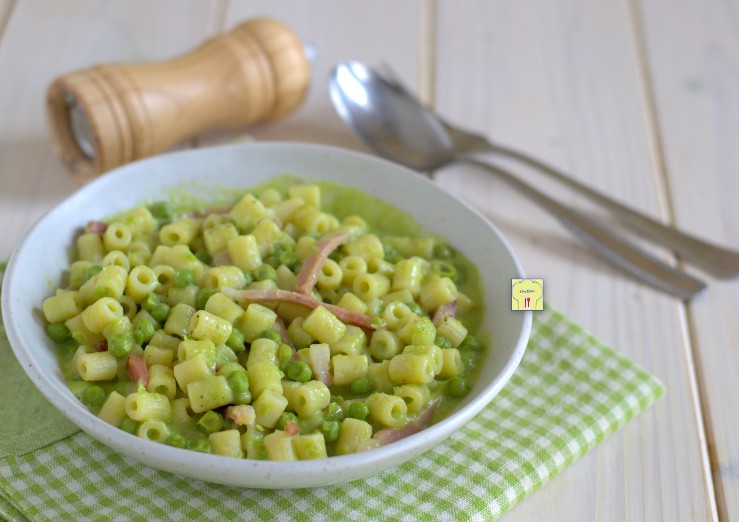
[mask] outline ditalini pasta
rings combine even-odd
[[[444,240],[426,235],[403,213],[354,190],[325,183],[305,183],[293,178],[279,178],[268,186],[244,192],[229,206],[187,212],[164,202],[136,208],[105,221],[90,223],[76,239],[76,254],[64,284],[41,304],[49,337],[55,342],[70,390],[102,420],[139,437],[163,444],[235,458],[282,460],[306,460],[370,450],[416,432],[446,415],[469,392],[482,344],[476,335],[481,308],[478,272]]]

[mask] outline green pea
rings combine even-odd
[[[341,420],[345,417],[345,413],[340,405],[338,401],[332,401],[325,410],[324,415],[324,420]]]
[[[338,263],[344,258],[347,257],[345,253],[338,249],[336,250],[330,254],[329,258],[334,261]]]
[[[167,445],[180,448],[187,448],[188,444],[187,440],[181,435],[177,434],[172,434],[167,438],[166,443]]]
[[[431,319],[425,316],[422,316],[415,320],[411,326],[411,331],[415,334],[423,334],[430,331],[435,331],[435,328]]]
[[[234,397],[233,402],[236,404],[251,404],[252,396],[249,387],[249,383],[247,375],[243,372],[239,371],[235,371],[227,376],[227,382],[231,389]]]
[[[135,320],[133,325],[134,327],[133,338],[135,343],[142,346],[150,341],[156,330],[155,324],[147,318],[142,317]]]
[[[205,309],[206,304],[208,300],[211,296],[217,292],[217,290],[212,288],[202,288],[197,292],[195,302],[197,310],[201,310]]]
[[[391,263],[396,263],[402,259],[397,250],[394,246],[388,243],[382,242],[382,246],[384,254],[384,259]]]
[[[276,428],[280,430],[284,430],[287,424],[292,423],[298,423],[298,417],[294,413],[290,412],[284,412],[278,419],[276,426]]]
[[[227,375],[227,381],[229,385],[234,393],[240,393],[249,390],[249,382],[248,377],[246,373],[242,371],[234,370]]]
[[[102,272],[102,266],[98,265],[92,265],[85,270],[84,277],[84,281],[86,282],[87,281],[99,273]]]
[[[220,376],[224,376],[228,379],[233,373],[238,372],[243,373],[246,371],[243,366],[236,362],[227,362],[219,367],[217,374]]]
[[[303,361],[295,361],[288,364],[286,373],[289,378],[294,381],[299,382],[307,382],[311,379],[312,375],[312,371],[310,367]]]
[[[142,302],[141,305],[142,308],[150,313],[156,305],[161,303],[159,296],[152,292],[147,295]]]
[[[277,352],[278,366],[280,370],[285,371],[288,365],[292,358],[293,354],[293,350],[288,344],[281,343],[278,348]]]
[[[133,336],[126,334],[119,334],[111,336],[108,340],[108,350],[110,354],[119,359],[129,354],[133,348],[134,340]]]
[[[433,261],[431,267],[431,271],[436,274],[442,277],[446,277],[450,279],[455,282],[457,281],[457,271],[454,265],[448,262],[444,261]]]
[[[189,449],[205,453],[211,453],[211,446],[210,441],[206,438],[199,438],[189,444]]]
[[[105,391],[102,387],[95,385],[88,387],[84,393],[84,397],[85,401],[97,407],[102,406],[106,399],[107,395]]]
[[[175,286],[179,288],[183,288],[195,284],[195,279],[192,270],[188,269],[182,269],[177,271],[175,275],[174,282]]]
[[[370,379],[365,376],[358,379],[351,383],[350,389],[353,394],[360,395],[365,395],[369,393],[371,389],[371,384]]]
[[[243,272],[245,280],[244,286],[251,284],[255,281],[255,279],[251,272]]]
[[[360,420],[364,420],[368,417],[369,413],[369,409],[366,403],[360,401],[356,401],[351,403],[347,413],[347,417],[356,419]]]
[[[335,420],[325,420],[321,422],[320,430],[323,435],[326,442],[333,442],[337,440],[339,435],[340,425],[339,421]]]
[[[234,370],[227,375],[226,379],[233,392],[239,393],[249,389],[249,378],[246,373],[242,371]],[[237,362],[232,364],[238,364]]]
[[[84,401],[84,395],[86,391],[91,385],[89,382],[83,381],[71,381],[67,383],[70,390],[80,401]]]
[[[212,258],[209,253],[206,249],[198,249],[194,254],[197,259],[206,264],[211,264],[212,260]]]
[[[170,312],[170,306],[165,303],[160,303],[153,307],[149,312],[154,319],[162,324],[166,320]]]
[[[451,341],[447,338],[443,336],[437,335],[435,339],[434,344],[440,348],[444,349],[445,348],[452,348],[452,346]]]
[[[382,329],[387,327],[387,321],[386,321],[382,318],[378,316],[374,316],[371,321],[370,327],[374,329]]]
[[[233,429],[238,429],[236,424],[232,419],[228,418],[224,418],[224,425],[222,431],[225,431]]]
[[[476,350],[474,351],[480,350],[481,344],[479,340],[475,336],[468,334],[462,342],[459,347],[460,350]]]
[[[148,208],[152,215],[157,221],[160,227],[173,221],[176,216],[176,213],[172,204],[166,201],[160,201],[152,204]]]
[[[130,332],[131,323],[127,317],[118,317],[109,323],[106,327],[106,329],[109,333],[111,335],[126,333]]]
[[[65,341],[71,337],[71,333],[69,329],[62,323],[52,323],[47,325],[47,335],[56,343],[61,343]]]
[[[424,311],[422,307],[417,303],[414,301],[410,303],[406,303],[406,304],[411,312],[415,314],[420,316],[424,315]]]
[[[274,255],[267,257],[264,261],[265,265],[275,269],[279,267],[281,263],[279,257],[275,255]]]
[[[469,391],[469,386],[466,380],[460,377],[453,377],[448,381],[447,388],[447,392],[451,397],[456,398],[460,398],[466,395]]]
[[[68,359],[73,357],[76,351],[79,346],[79,344],[74,338],[70,337],[57,345],[60,353],[63,358]]]
[[[268,264],[263,264],[258,267],[254,273],[255,278],[259,281],[263,281],[268,280],[276,281],[277,277],[276,272],[274,268]]]
[[[300,257],[296,252],[292,251],[285,253],[282,258],[283,264],[292,269],[295,269],[302,261]]]
[[[273,243],[269,252],[273,255],[279,255],[285,252],[292,250],[292,246],[288,243],[284,241],[278,241]]]
[[[112,390],[116,392],[125,397],[131,393],[134,393],[136,390],[137,384],[130,381],[119,381],[113,385]]]
[[[281,335],[275,330],[273,329],[267,329],[262,332],[259,336],[261,338],[265,338],[273,341],[277,343],[281,343],[282,341]]]
[[[208,411],[197,421],[196,426],[200,431],[207,434],[214,433],[221,430],[223,427],[224,421],[223,416],[213,410]]]
[[[450,246],[446,244],[442,243],[438,243],[434,245],[433,252],[433,257],[440,259],[448,259],[453,258],[454,252]]]
[[[139,423],[128,417],[125,417],[121,423],[120,428],[127,432],[132,434],[136,434],[138,430]]]
[[[470,350],[461,350],[460,354],[463,364],[465,368],[471,369],[475,367],[477,363],[477,352]]]
[[[231,334],[229,336],[226,342],[226,346],[230,347],[236,353],[242,352],[246,349],[244,343],[245,341],[243,333],[237,328],[232,328]]]

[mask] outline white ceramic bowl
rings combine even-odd
[[[82,430],[115,450],[163,470],[223,484],[257,488],[296,488],[337,484],[365,477],[402,463],[433,447],[465,424],[484,408],[509,380],[521,360],[531,330],[531,312],[511,312],[511,279],[524,277],[520,266],[504,238],[482,215],[416,173],[392,163],[369,156],[333,148],[309,145],[276,143],[237,145],[172,153],[124,166],[90,183],[41,218],[12,256],[6,271],[2,296],[2,313],[8,337],[21,366],[48,400]],[[492,335],[494,347],[486,353],[478,380],[468,396],[449,417],[423,431],[386,446],[360,454],[289,463],[233,459],[174,448],[132,436],[97,419],[70,393],[62,377],[53,345],[46,336],[40,306],[52,290],[48,281],[58,284],[69,263],[70,248],[75,232],[86,223],[167,195],[164,190],[189,181],[214,183],[225,187],[247,188],[284,173],[336,182],[359,188],[408,212],[428,229],[445,237],[481,269],[486,307],[483,330]]]

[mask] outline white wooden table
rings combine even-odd
[[[331,109],[326,89],[328,70],[340,60],[357,59],[370,64],[389,63],[421,96],[451,120],[485,132],[496,141],[527,151],[646,213],[727,246],[739,247],[739,7],[736,0],[419,0],[415,2],[336,0],[291,2],[287,0],[241,2],[180,0],[110,2],[103,0],[0,0],[0,259],[6,259],[34,220],[77,188],[52,153],[44,115],[44,91],[54,76],[101,62],[158,59],[176,55],[247,18],[267,14],[283,20],[318,49],[311,95],[298,113],[281,123],[247,131],[257,139],[318,142],[364,150]],[[461,167],[435,173],[440,185],[476,204],[508,236],[529,275],[544,277],[547,300],[603,340],[662,379],[668,392],[657,404],[506,515],[505,520],[631,520],[664,521],[739,520],[739,282],[711,280],[708,291],[687,305],[641,285],[611,268],[560,228],[553,219],[493,178]],[[518,166],[521,175],[575,206],[585,203]],[[199,139],[200,146],[234,137],[210,136]],[[675,260],[669,252],[655,250],[667,260]]]

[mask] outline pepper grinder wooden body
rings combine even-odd
[[[50,85],[47,95],[47,112],[55,149],[68,168],[83,181],[122,164],[167,150],[174,145],[211,130],[244,128],[254,124],[276,120],[293,112],[303,102],[310,80],[310,68],[302,43],[288,27],[273,19],[255,19],[242,24],[226,34],[208,41],[189,53],[168,61],[151,63],[101,65],[59,77]]]

